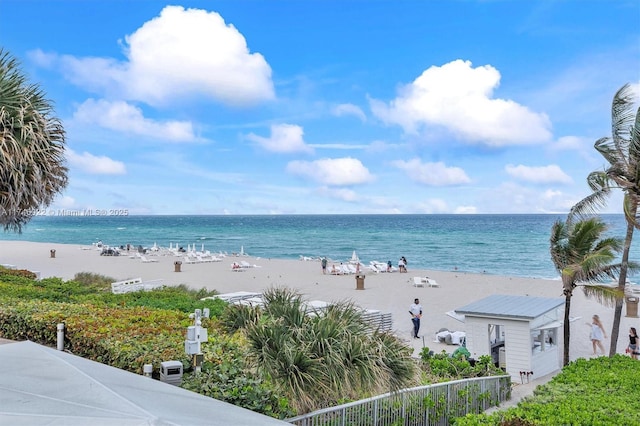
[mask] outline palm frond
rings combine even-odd
[[[582,289],[586,297],[592,298],[602,305],[610,308],[615,307],[617,299],[624,297],[624,292],[619,291],[616,287],[609,286],[603,285],[582,285]]]

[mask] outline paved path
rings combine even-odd
[[[493,412],[516,406],[522,399],[532,395],[536,387],[544,384],[551,380],[555,375],[555,373],[535,379],[530,379],[529,383],[524,378],[524,383],[518,382],[513,382],[512,389],[511,399],[502,403],[500,406],[491,408],[485,411],[485,413],[489,414]]]

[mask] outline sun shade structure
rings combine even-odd
[[[287,425],[288,423],[162,382],[30,342],[26,341],[0,345],[0,362],[3,370],[0,376],[0,425],[42,425],[87,426],[116,425],[120,426],[141,425],[203,425],[222,426]]]

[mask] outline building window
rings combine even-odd
[[[532,330],[531,334],[532,348],[532,353],[544,352],[552,349],[557,347],[557,328],[549,328],[547,329],[538,329]]]

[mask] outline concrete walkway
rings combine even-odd
[[[530,379],[529,383],[524,377],[524,383],[520,382],[512,382],[512,388],[511,399],[504,402],[497,407],[493,407],[485,411],[485,413],[489,414],[493,412],[503,410],[515,406],[523,399],[529,396],[533,395],[534,391],[537,386],[545,384],[553,378],[556,373],[554,373],[535,379]]]

